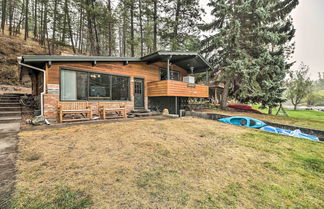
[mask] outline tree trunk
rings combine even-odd
[[[28,27],[28,21],[29,5],[29,0],[26,0],[25,11],[25,29],[24,40],[26,41],[28,37],[29,28]]]
[[[268,112],[269,115],[272,115],[273,109],[272,107],[269,107]]]
[[[175,17],[173,29],[173,33],[171,43],[171,49],[174,51],[178,49],[178,44],[176,40],[177,40],[178,32],[178,24],[180,12],[181,5],[181,1],[179,0],[177,0],[176,6]]]
[[[54,5],[53,20],[53,28],[52,39],[51,43],[52,41],[52,54],[55,54],[55,41],[56,25],[56,20],[57,8],[58,0],[56,0],[54,1]]]
[[[34,33],[33,31],[34,35],[34,38],[37,39],[37,23],[38,25],[37,18],[37,8],[38,10],[37,5],[37,0],[35,0],[34,5]]]
[[[7,0],[2,0],[2,11],[1,26],[2,34],[4,34],[5,28],[6,16],[6,12]]]
[[[70,38],[71,44],[73,51],[74,54],[76,54],[75,45],[74,47],[73,33],[72,29],[71,22],[70,18],[68,5],[67,4],[66,11],[67,19],[69,31]]]
[[[87,14],[88,30],[88,35],[87,40],[89,41],[90,49],[90,55],[94,55],[94,43],[93,34],[92,19],[92,15],[90,9],[89,10],[90,4],[90,0],[88,0],[86,1],[87,7]]]
[[[92,14],[93,22],[93,26],[95,35],[96,45],[95,49],[96,51],[96,55],[100,55],[100,43],[98,34],[97,30],[96,17],[95,19],[96,15],[94,14]],[[96,0],[92,0],[92,6],[93,10],[95,9],[94,2]]]
[[[47,27],[47,10],[48,12],[47,7],[44,3],[43,8],[44,12],[43,17],[43,23],[42,36],[42,40],[44,47],[46,43]]]
[[[131,20],[131,57],[134,57],[135,56],[134,41],[134,0],[131,0],[131,5],[130,9],[131,17],[130,16]]]
[[[81,4],[80,9],[80,15],[79,26],[78,45],[79,52],[82,54],[82,41],[83,35],[82,37],[83,32],[82,34],[83,22],[83,8]],[[82,1],[81,3],[83,3]]]
[[[156,51],[157,51],[157,23],[158,25],[157,20],[157,6],[158,0],[154,0],[154,6],[153,19],[154,23],[153,34],[153,50]]]
[[[108,5],[107,5],[109,13],[109,18],[110,16],[108,26],[108,46],[109,44],[108,49],[108,56],[112,56],[112,36],[113,32],[112,34],[113,27],[111,22],[113,18],[112,17],[112,11],[111,4],[111,0],[108,0]]]
[[[13,14],[14,6],[13,6],[15,2],[12,2],[15,0],[11,0],[10,2],[9,0],[9,35],[12,36],[13,34]]]
[[[67,15],[66,12],[65,12],[64,13],[64,18],[63,25],[62,29],[63,29],[62,31],[61,42],[65,43],[63,42],[65,42],[66,30],[67,19]],[[65,0],[64,5],[64,11],[67,11],[66,10],[67,4],[67,0]]]
[[[143,33],[142,18],[142,4],[141,0],[139,0],[139,16],[140,32],[140,39],[141,55],[142,57],[144,54],[144,46],[143,37]]]
[[[225,85],[223,90],[221,102],[220,107],[221,109],[225,109],[227,106],[227,102],[229,90],[230,84],[230,82],[231,84],[230,79],[227,79],[225,83]]]
[[[294,106],[294,110],[297,110],[297,104],[293,104]]]
[[[123,47],[123,55],[125,58],[126,54],[126,38],[127,26],[126,22],[127,8],[126,2],[124,0],[123,4],[124,4],[123,21],[123,32],[122,30],[123,34],[122,41],[123,45],[122,43]]]

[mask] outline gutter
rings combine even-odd
[[[32,69],[43,72],[43,92],[41,92],[41,115],[44,116],[44,103],[43,105],[44,99],[44,95],[46,91],[46,73],[44,69],[38,68],[34,66],[28,65],[24,63],[20,62],[22,61],[22,57],[17,57],[18,65],[26,67]]]

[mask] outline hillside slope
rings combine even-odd
[[[35,55],[48,54],[48,50],[42,46],[36,41],[29,39],[26,42],[22,37],[16,36],[11,36],[4,34],[6,35],[0,35],[0,85],[19,85],[17,59],[17,57],[24,55]],[[58,47],[55,52],[55,54],[59,54],[63,53],[72,54],[72,50],[67,47]]]

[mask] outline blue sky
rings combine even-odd
[[[296,45],[295,52],[292,59],[298,62],[291,69],[296,69],[302,61],[306,64],[310,66],[310,75],[312,79],[318,79],[318,72],[324,72],[324,0],[299,0],[300,2],[297,8],[293,11],[292,16],[294,20],[294,24],[296,29],[296,34],[295,39]],[[210,10],[207,6],[208,0],[200,0],[201,6],[205,9],[207,13],[204,19],[208,23],[211,19]]]

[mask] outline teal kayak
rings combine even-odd
[[[265,126],[267,125],[263,122],[259,120],[253,118],[240,116],[235,116],[233,117],[228,117],[220,119],[218,121],[235,125],[243,126],[253,128],[259,129],[260,128]]]
[[[299,130],[297,129],[293,131],[291,130],[283,129],[270,126],[266,126],[268,125],[262,121],[253,118],[240,116],[234,116],[232,117],[228,117],[220,119],[218,119],[218,121],[226,123],[235,125],[248,127],[251,128],[260,129],[264,131],[271,132],[279,134],[301,138],[308,139],[314,141],[319,141],[319,137],[303,133]]]

